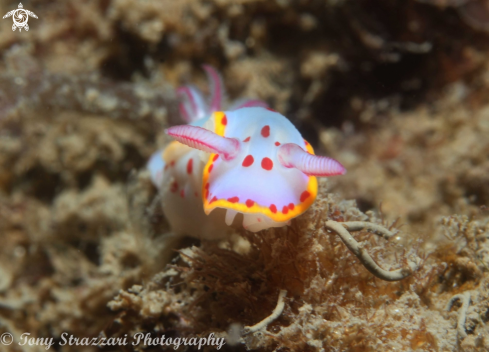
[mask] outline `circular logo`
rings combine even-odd
[[[12,344],[13,340],[13,337],[11,333],[5,332],[7,333],[3,333],[0,337],[0,343],[4,345],[8,345]]]
[[[18,9],[14,12],[13,17],[14,24],[18,27],[23,27],[27,24],[28,20],[28,13],[23,9]]]

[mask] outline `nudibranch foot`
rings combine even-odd
[[[282,227],[288,224],[285,222],[279,222],[275,221],[263,214],[257,213],[250,214],[244,214],[243,219],[243,227],[249,231],[253,232],[257,232],[268,228],[275,227]]]
[[[225,220],[226,224],[229,226],[231,226],[232,225],[235,218],[238,213],[238,212],[232,209],[227,209]]]

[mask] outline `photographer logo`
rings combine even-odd
[[[19,2],[18,9],[10,11],[10,12],[3,16],[3,20],[4,19],[11,16],[13,17],[13,23],[12,30],[14,31],[18,28],[21,33],[23,27],[27,32],[29,30],[28,21],[29,16],[33,17],[37,19],[38,17],[33,12],[23,9],[23,5]]]

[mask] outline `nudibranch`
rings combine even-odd
[[[328,157],[316,156],[311,146],[288,119],[279,113],[268,108],[266,104],[258,100],[243,100],[226,111],[221,111],[223,88],[219,75],[212,67],[203,66],[211,82],[212,94],[209,106],[200,92],[192,86],[181,87],[178,91],[182,98],[180,109],[182,116],[190,124],[170,127],[165,132],[176,140],[168,145],[163,151],[154,154],[148,165],[154,184],[161,189],[163,211],[175,232],[201,238],[214,239],[223,237],[230,229],[237,214],[243,214],[243,225],[247,230],[255,232],[268,228],[285,226],[292,219],[305,212],[315,200],[318,186],[316,176],[342,175],[347,171],[339,162]]]

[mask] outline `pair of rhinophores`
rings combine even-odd
[[[211,66],[203,66],[211,85],[211,99],[207,103],[199,89],[189,85],[179,88],[177,92],[181,99],[180,110],[182,117],[188,124],[171,127],[164,132],[176,139],[163,150],[154,153],[148,164],[152,180],[161,193],[163,211],[175,233],[205,239],[217,239],[225,237],[232,230],[231,226],[237,214],[243,214],[242,223],[245,229],[255,232],[272,227],[282,227],[307,210],[315,200],[318,186],[316,176],[343,175],[346,169],[334,159],[314,155],[313,149],[288,119],[279,113],[272,110],[263,101],[248,99],[238,101],[226,111],[221,111],[224,92],[221,76]]]

